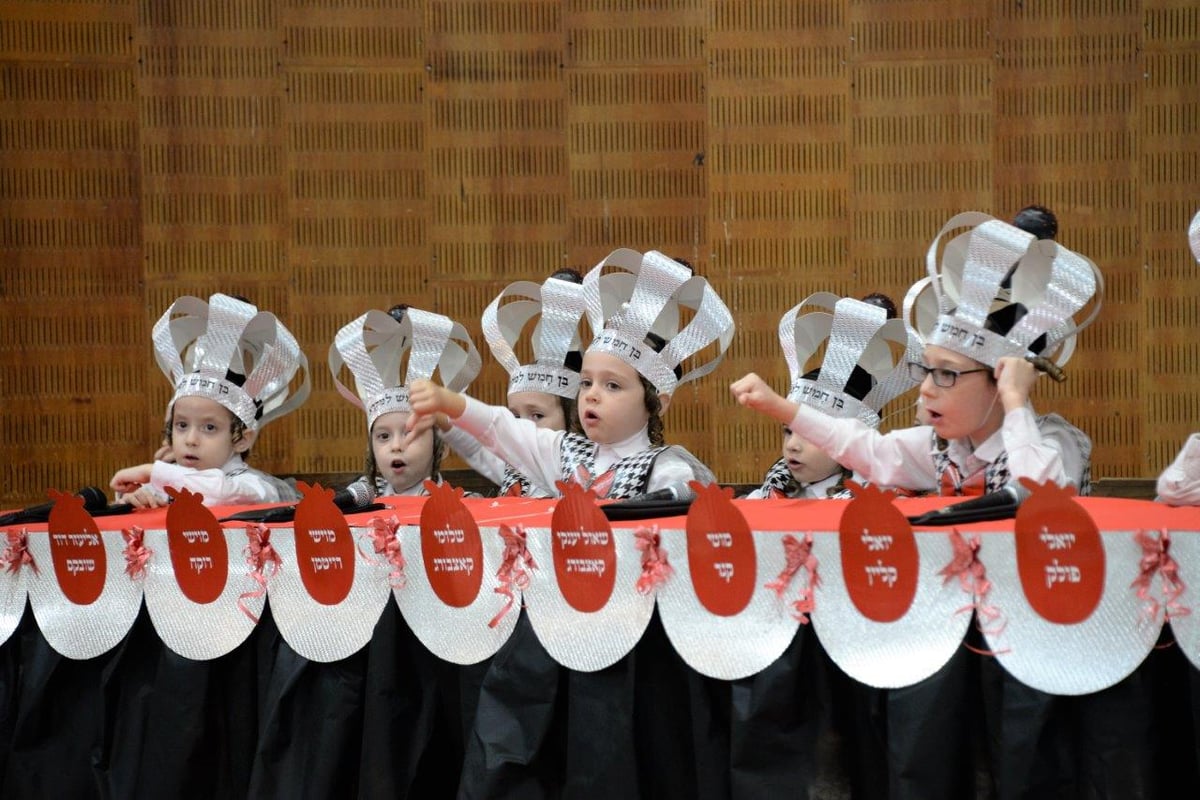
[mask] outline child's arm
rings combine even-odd
[[[769,416],[786,425],[791,422],[799,410],[799,405],[779,395],[755,373],[750,373],[731,384],[731,391],[739,404]]]
[[[150,484],[153,463],[120,469],[110,480],[110,487],[115,491],[117,500],[128,504],[136,509],[164,507],[170,499],[154,489]]]
[[[252,504],[277,502],[281,500],[277,487],[257,471],[247,467],[241,467],[229,473],[217,468],[197,469],[160,461],[153,465],[149,485],[161,493],[168,486],[178,489],[184,488],[202,495],[206,506]]]
[[[1200,434],[1192,434],[1188,439],[1174,461],[1158,478],[1156,489],[1159,501],[1175,505],[1200,505]]]
[[[489,406],[439,386],[429,381],[416,381],[410,386],[409,397],[414,413],[406,424],[410,429],[417,424],[417,417],[444,412],[459,427],[478,440],[485,448],[519,472],[534,485],[549,493],[558,494],[554,483],[559,477],[559,448],[564,432],[540,429],[530,420],[517,419],[506,407]]]

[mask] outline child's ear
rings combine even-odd
[[[659,394],[658,397],[660,404],[660,415],[665,414],[670,404],[672,395],[668,394]]]
[[[234,452],[241,454],[247,452],[252,447],[257,435],[257,431],[246,428],[242,433],[241,437],[238,441],[234,442]]]

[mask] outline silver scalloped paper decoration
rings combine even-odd
[[[947,583],[938,572],[951,561],[954,551],[946,534],[917,533],[915,537],[919,561],[916,593],[906,613],[894,622],[880,623],[865,617],[856,607],[850,597],[843,577],[838,532],[813,533],[813,553],[819,560],[820,584],[816,590],[812,624],[824,648],[837,665],[855,680],[877,688],[897,688],[912,685],[937,672],[961,645],[972,614],[958,611],[971,602],[971,597],[961,590],[957,578]]]
[[[51,559],[49,535],[42,533],[29,536],[28,548],[39,568],[38,572],[28,575],[29,600],[38,625],[48,644],[57,652],[68,658],[87,659],[98,656],[117,646],[130,630],[140,609],[143,593],[141,584],[130,579],[124,572],[126,562],[123,555],[125,544],[121,531],[101,531],[99,535],[105,554],[105,572],[103,589],[94,601],[84,606],[70,601],[60,586]]]

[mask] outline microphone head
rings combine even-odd
[[[375,491],[374,482],[369,480],[357,480],[347,485],[346,490],[353,499],[355,506],[362,506],[370,504],[375,498]]]
[[[96,511],[106,509],[108,505],[108,499],[104,491],[96,487],[88,486],[79,490],[76,494],[84,500],[84,508],[88,511]]]

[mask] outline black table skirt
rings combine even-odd
[[[1165,635],[1162,644],[1131,677],[1106,691],[1079,697],[1054,697],[1019,685],[970,638],[942,670],[916,686],[884,692],[854,682],[832,664],[809,627],[802,626],[783,656],[758,675],[733,682],[707,678],[688,668],[671,647],[656,614],[632,653],[604,670],[585,674],[560,667],[546,654],[523,614],[502,650],[480,665],[459,666],[440,661],[421,646],[393,603],[388,604],[367,647],[348,659],[326,664],[307,661],[284,643],[268,611],[252,635],[235,652],[207,662],[178,657],[160,642],[144,609],[120,647],[94,659],[73,662],[50,649],[27,607],[19,628],[0,650],[0,798],[22,798],[764,798],[1119,798],[1200,797],[1200,676]]]

